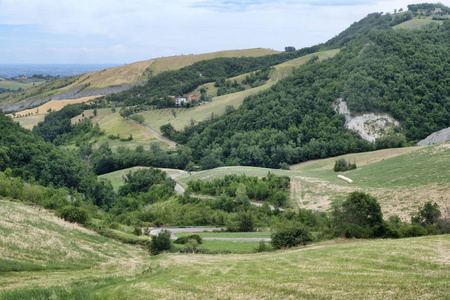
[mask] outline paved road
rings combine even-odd
[[[162,230],[167,230],[171,232],[171,238],[172,240],[176,240],[178,238],[175,233],[186,232],[190,232],[195,233],[193,232],[218,231],[226,229],[224,228],[218,228],[198,227],[188,227],[184,228],[161,228],[155,229],[150,232],[150,234],[155,236],[159,234]],[[266,242],[270,242],[272,240],[269,238],[221,238],[211,237],[209,238],[202,238],[203,240],[216,241],[231,241],[254,242],[258,242],[262,240]]]

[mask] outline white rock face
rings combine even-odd
[[[435,143],[439,143],[443,142],[450,141],[450,128],[446,128],[446,129],[441,130],[430,135],[426,138],[418,142],[418,145],[430,145]]]
[[[353,116],[351,115],[346,103],[342,98],[338,98],[333,105],[334,108],[337,113],[345,115],[346,122],[345,123],[346,128],[354,131],[360,134],[362,138],[370,142],[375,142],[375,139],[384,135],[388,132],[392,130],[393,127],[397,127],[401,124],[387,114],[382,114],[368,113],[357,116]]]

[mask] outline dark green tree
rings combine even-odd
[[[344,236],[348,238],[367,238],[382,237],[385,233],[381,208],[377,200],[370,195],[362,192],[352,192],[342,204],[341,206],[336,207],[333,213],[335,220],[335,227],[338,235]]]

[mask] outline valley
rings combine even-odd
[[[450,143],[447,132],[450,127],[450,8],[442,4],[408,4],[408,10],[391,13],[371,13],[324,43],[298,49],[289,45],[284,52],[260,48],[154,58],[90,73],[13,86],[22,90],[0,94],[0,275],[0,299],[435,299],[446,299],[450,293]]]

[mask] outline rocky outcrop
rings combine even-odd
[[[450,141],[450,128],[445,128],[447,129],[443,129],[430,135],[424,139],[418,142],[418,145],[431,145],[435,143],[439,143],[443,142]]]
[[[333,106],[336,112],[345,116],[345,127],[358,133],[359,133],[362,138],[368,141],[373,143],[378,138],[392,132],[394,128],[400,125],[398,121],[386,114],[382,114],[368,113],[356,116],[352,116],[349,110],[345,101],[341,97],[334,102]]]

